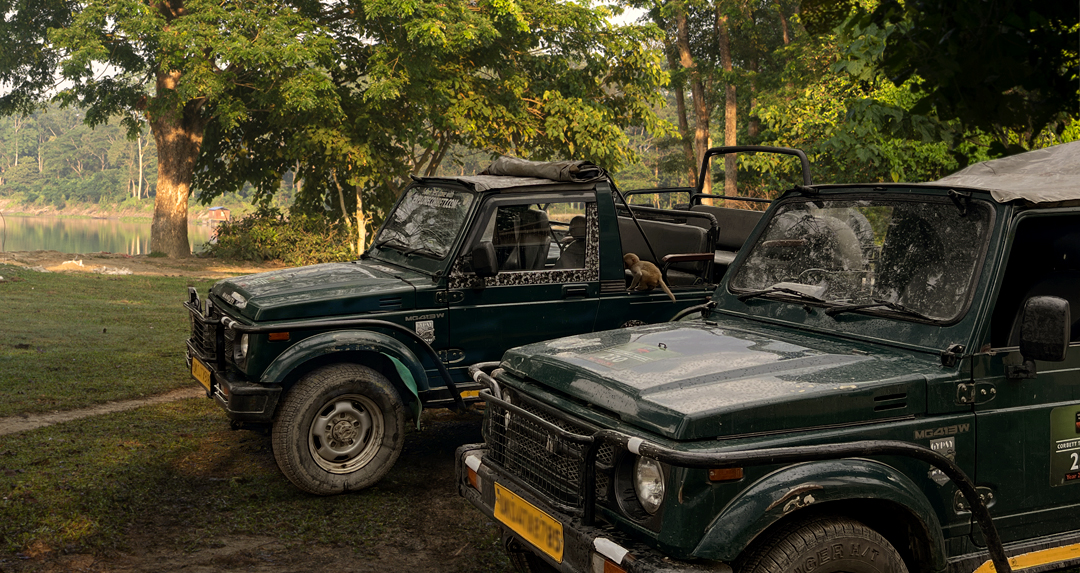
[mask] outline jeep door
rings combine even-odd
[[[471,234],[450,273],[448,295],[451,338],[450,361],[459,371],[476,362],[499,360],[506,349],[534,342],[592,331],[597,311],[599,291],[599,232],[594,192],[568,193],[546,195],[509,193],[493,197],[483,204]],[[472,260],[477,249],[487,249],[495,255],[495,276],[479,276]]]
[[[990,510],[1004,542],[1080,529],[1080,389],[1080,216],[1031,213],[1019,219],[1011,231],[1015,238],[1001,280],[987,339],[990,350],[974,356],[975,404],[977,431],[977,457],[976,484],[991,493]],[[1064,362],[1035,362],[1036,376],[1029,379],[1009,375],[1009,368],[1023,365],[1018,347],[1019,335],[1018,321],[1024,300],[1038,295],[1063,297],[1070,303],[1072,323],[1071,342]]]

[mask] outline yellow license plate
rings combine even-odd
[[[205,387],[208,392],[211,390],[211,373],[209,369],[196,358],[192,357],[192,376],[195,378]]]
[[[556,561],[561,563],[563,556],[563,529],[561,523],[498,483],[494,483],[495,489],[495,502],[494,515],[501,522]]]

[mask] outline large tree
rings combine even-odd
[[[261,200],[274,196],[285,173],[291,171],[300,183],[293,210],[322,212],[328,208],[340,216],[358,214],[358,227],[375,226],[413,175],[434,175],[454,161],[456,151],[482,149],[489,155],[510,154],[533,158],[580,158],[614,169],[635,160],[623,128],[637,124],[660,130],[656,110],[666,78],[658,58],[656,30],[646,26],[612,27],[607,9],[556,0],[479,1],[469,0],[420,0],[410,3],[349,1],[324,12],[318,19],[337,41],[334,64],[329,66],[342,114],[301,121],[260,116],[227,129],[217,125],[198,170],[197,183],[210,196],[253,183]]]
[[[119,116],[132,134],[138,133],[142,117],[149,122],[158,151],[158,177],[150,248],[176,258],[191,254],[187,234],[187,206],[194,172],[208,126],[229,129],[248,120],[253,109],[276,116],[301,116],[315,109],[333,109],[337,102],[325,66],[334,44],[301,7],[271,0],[0,0],[0,37],[6,46],[0,59],[0,80],[7,92],[0,98],[0,114],[27,114],[51,99],[86,109],[85,122],[92,126]]]

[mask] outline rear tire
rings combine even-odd
[[[737,569],[741,573],[793,573],[797,572],[830,573],[907,573],[906,565],[897,551],[884,537],[860,522],[841,517],[822,517],[794,523],[782,528],[753,550]]]
[[[289,391],[274,420],[272,432],[273,453],[282,473],[300,489],[318,495],[332,495],[366,488],[377,482],[392,468],[403,448],[405,411],[397,391],[385,376],[368,367],[349,363],[327,366],[308,373]]]

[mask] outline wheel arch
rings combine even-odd
[[[382,333],[370,331],[332,331],[309,337],[293,345],[277,357],[264,371],[260,379],[261,384],[278,384],[287,390],[304,375],[326,365],[344,362],[351,362],[371,367],[390,380],[408,409],[418,414],[421,403],[417,390],[429,388],[429,380],[420,360],[410,348],[398,339]],[[407,381],[395,364],[395,360],[404,367],[412,378],[412,385]]]
[[[693,552],[694,557],[734,562],[776,530],[793,521],[824,515],[844,516],[860,521],[886,538],[902,556],[913,571],[944,569],[947,563],[941,528],[933,507],[915,484],[899,470],[874,460],[858,459],[843,459],[792,465],[767,475],[733,498],[707,528],[703,537]]]

